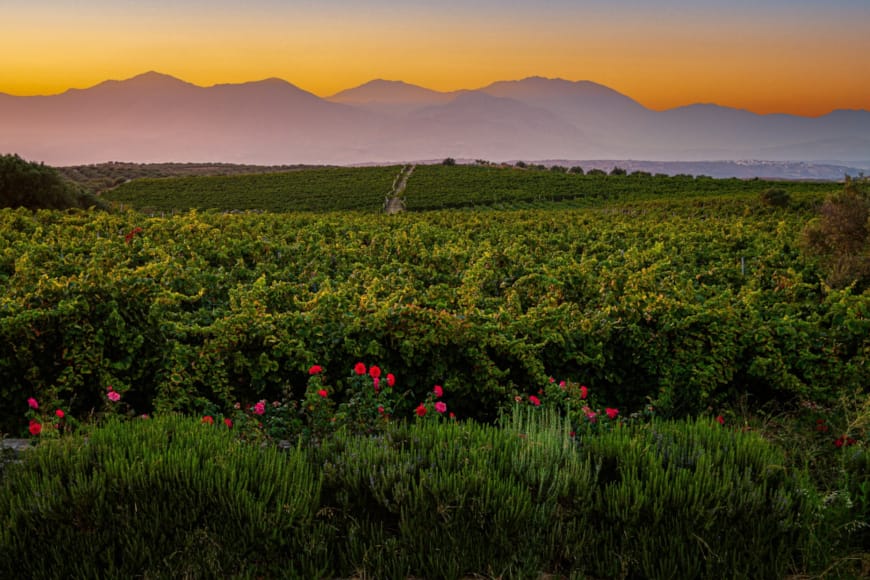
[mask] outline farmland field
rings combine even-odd
[[[802,182],[771,182],[760,180],[716,179],[686,176],[610,175],[579,175],[529,169],[470,166],[419,165],[415,170],[403,195],[408,211],[463,208],[494,209],[555,208],[554,203],[561,202],[562,207],[592,207],[638,201],[674,201],[695,203],[731,196],[746,199],[772,187],[782,188],[794,195],[823,195],[837,188],[828,183]],[[203,176],[132,180],[105,194],[107,200],[148,211],[170,212],[190,209],[227,211],[234,210],[263,210],[275,212],[352,210],[378,213],[383,207],[385,198],[401,166],[386,167],[310,169],[281,173],[222,176]]]
[[[158,576],[188,571],[320,577],[488,574],[498,564],[513,578],[572,572],[600,577],[733,577],[844,570],[846,578],[865,569],[870,476],[865,436],[870,418],[870,301],[865,281],[829,284],[829,261],[806,250],[807,230],[842,184],[715,180],[709,178],[581,175],[488,167],[417,166],[402,194],[407,211],[389,216],[380,209],[401,167],[301,170],[292,173],[134,180],[105,196],[123,206],[107,212],[0,210],[0,432],[42,441],[19,468],[0,455],[0,570],[13,577],[45,576],[73,553],[81,576],[106,567],[106,554],[124,554],[110,564],[135,575],[146,569]],[[427,554],[433,530],[449,541],[449,556]],[[282,452],[263,441],[299,441]]]
[[[799,251],[800,232],[835,184],[788,183],[790,206],[772,209],[758,199],[766,182],[635,176],[584,176],[487,168],[418,166],[406,190],[409,208],[460,205],[477,191],[480,205],[521,207],[532,201],[538,209],[489,211],[410,211],[393,217],[377,213],[376,205],[400,168],[322,169],[274,175],[144,180],[116,190],[114,199],[181,212],[163,219],[131,211],[115,214],[2,212],[0,283],[3,287],[0,368],[4,407],[22,392],[51,391],[86,408],[107,383],[130,391],[138,410],[193,407],[277,395],[314,363],[345,368],[359,358],[378,359],[403,374],[411,390],[442,382],[459,395],[456,408],[467,416],[490,419],[513,392],[533,391],[549,376],[569,377],[593,386],[620,405],[639,407],[649,401],[676,417],[749,396],[762,402],[808,396],[832,401],[840,392],[870,384],[867,294],[826,287],[819,261]],[[232,215],[210,212],[182,212],[188,206],[210,207],[206,192],[226,207],[259,196],[275,206],[321,211]],[[292,204],[280,192],[286,184],[297,184]],[[16,428],[12,414],[1,417],[4,430]],[[324,212],[328,207],[347,207],[362,211]],[[499,194],[484,200],[487,182]],[[237,198],[241,186],[253,188],[244,199]],[[354,187],[371,194],[345,197]]]

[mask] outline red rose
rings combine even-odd
[[[613,408],[607,408],[606,407],[605,412],[609,419],[613,420],[614,419],[615,419],[619,412],[617,409]]]
[[[588,388],[585,386],[581,386],[580,389],[580,395],[581,399],[586,399],[588,395]]]
[[[443,395],[443,388],[439,385],[435,385],[433,389],[433,392],[436,398],[441,398]]]
[[[204,416],[201,421],[201,422],[205,424],[211,425],[215,422],[211,416]]]
[[[718,416],[717,416],[715,420],[721,425],[724,425],[725,423],[724,417],[720,415]]]
[[[366,367],[364,363],[360,362],[359,362],[355,364],[354,370],[357,375],[365,375],[366,373]]]
[[[231,419],[227,418],[225,418],[224,421],[225,425],[229,428],[231,428],[233,427],[233,423]]]
[[[534,395],[530,395],[529,397],[529,401],[532,405],[537,406],[535,407],[540,406],[541,402],[540,402],[539,398]]]
[[[42,429],[42,425],[34,420],[31,420],[29,426],[29,431],[31,435],[36,436],[40,434]]]
[[[422,403],[415,409],[415,414],[416,412],[417,416],[422,417],[426,415],[427,411],[426,406]]]
[[[58,409],[55,412],[55,414],[58,418],[63,419],[65,416],[64,410]]]
[[[317,393],[320,397],[325,398],[328,396],[328,392],[324,389],[320,389]]]
[[[369,374],[371,378],[376,379],[380,377],[381,373],[381,369],[378,367],[374,365],[372,365],[369,370]]]
[[[387,383],[389,387],[393,387],[395,383],[395,378],[393,374],[389,373],[388,373],[386,377]]]
[[[309,375],[316,375],[322,372],[323,368],[319,365],[314,365],[309,368],[308,374],[309,372]]]

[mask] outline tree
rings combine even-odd
[[[790,196],[786,190],[779,188],[768,188],[762,192],[760,196],[762,203],[768,206],[775,207],[787,207],[790,201]]]
[[[61,177],[55,169],[41,163],[29,162],[14,154],[0,156],[0,207],[23,207],[31,209],[52,209],[85,208],[104,205],[95,197],[81,190]]]
[[[442,162],[442,165],[447,166],[453,166],[457,165],[455,159],[448,157],[449,158],[445,158]]]
[[[574,174],[580,175],[584,175],[584,171],[582,167],[580,166],[573,166],[569,169],[569,173]]]
[[[802,244],[806,252],[823,258],[823,263],[827,273],[827,283],[833,287],[844,287],[856,281],[860,291],[870,280],[870,228],[867,223],[870,216],[870,202],[866,193],[859,188],[859,183],[847,178],[843,191],[828,196],[820,209],[819,216],[806,225],[802,233]]]

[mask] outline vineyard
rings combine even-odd
[[[645,174],[619,175],[590,174],[582,175],[530,169],[459,165],[453,166],[418,166],[406,190],[407,208],[412,211],[455,208],[481,208],[510,209],[520,207],[547,207],[556,202],[566,202],[573,207],[595,207],[603,204],[658,200],[700,201],[706,198],[755,195],[775,185],[792,192],[824,193],[832,189],[829,183],[773,183],[760,180],[716,179],[686,176],[652,176]]]
[[[149,212],[171,212],[191,209],[231,211],[236,210],[257,210],[275,212],[308,211],[319,212],[353,210],[373,212],[380,209],[400,166],[363,168],[320,168],[276,173],[221,176],[198,176],[136,179],[107,192],[104,196],[108,200]]]
[[[18,433],[21,419],[11,410],[26,393],[47,395],[87,412],[110,383],[140,412],[169,408],[186,410],[275,396],[288,386],[303,383],[305,369],[314,363],[341,370],[359,359],[376,360],[401,374],[412,392],[440,382],[455,394],[455,409],[467,416],[490,420],[513,393],[535,391],[551,375],[581,380],[619,405],[636,409],[651,401],[664,412],[678,417],[748,397],[759,402],[798,397],[832,402],[842,392],[870,385],[868,296],[824,286],[818,263],[798,250],[799,233],[820,195],[796,191],[794,208],[771,210],[750,194],[604,204],[587,209],[468,212],[437,211],[390,216],[360,213],[219,214],[191,212],[160,219],[136,213],[104,214],[3,211],[0,244],[0,330],[1,430]],[[365,183],[391,179],[394,168],[363,171]]]
[[[296,165],[272,166],[246,165],[222,163],[144,163],[110,162],[96,164],[60,167],[56,169],[63,177],[95,193],[100,193],[135,179],[201,176],[226,176],[244,174],[257,174],[286,172],[314,168],[310,166]]]
[[[706,199],[726,197],[750,198],[774,186],[795,195],[820,196],[832,190],[832,184],[805,182],[775,183],[759,180],[716,179],[686,176],[610,175],[577,175],[543,170],[460,165],[421,165],[416,168],[403,194],[408,211],[464,208],[517,209],[548,208],[557,203],[562,207],[597,207],[603,204],[660,200],[701,202]],[[150,212],[184,211],[189,209],[229,211],[238,210],[262,210],[275,212],[355,210],[367,212],[379,212],[401,167],[391,167],[308,169],[282,173],[223,176],[199,176],[153,179],[135,179],[104,194],[105,199]]]
[[[543,577],[699,577],[866,576],[870,482],[866,437],[870,422],[870,304],[861,253],[840,260],[836,237],[851,212],[866,222],[866,205],[854,184],[785,183],[635,175],[584,175],[495,167],[421,166],[310,170],[256,175],[136,179],[105,195],[115,203],[111,211],[0,209],[0,434],[40,441],[17,460],[0,448],[0,577],[92,577],[110,569],[119,577]],[[404,212],[386,215],[383,200],[405,175]]]

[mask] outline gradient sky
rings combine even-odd
[[[816,116],[838,108],[870,109],[870,0],[456,0],[388,2],[384,0],[0,0],[0,92],[20,95],[51,94],[156,70],[201,85],[279,77],[323,97],[377,78],[400,80],[438,90],[481,87],[497,80],[512,80],[534,75],[599,82],[632,97],[651,108],[664,109],[699,102],[712,102],[762,113],[781,112]]]

